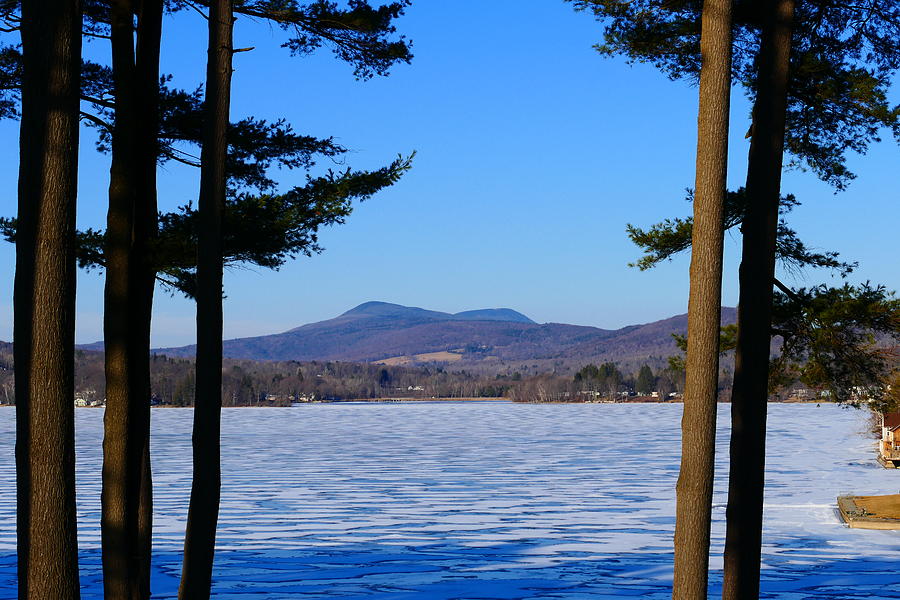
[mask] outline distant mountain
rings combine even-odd
[[[625,364],[649,363],[658,365],[677,351],[670,334],[686,332],[686,314],[643,325],[635,325],[615,330],[555,323],[539,324],[517,311],[507,308],[473,310],[454,314],[381,302],[366,302],[330,320],[304,325],[279,334],[227,340],[223,344],[224,355],[229,358],[261,360],[321,360],[383,362],[394,364],[452,363],[454,367],[496,369],[525,364],[540,370],[593,361],[613,360]],[[194,345],[177,348],[165,348],[155,351],[170,356],[194,356]],[[723,323],[734,322],[735,309],[723,308]]]
[[[535,324],[532,320],[523,314],[508,308],[485,309],[466,311],[454,314],[435,311],[383,302],[371,301],[362,304],[344,313],[337,318],[349,317],[353,318],[362,317],[371,317],[412,321],[442,321],[459,320],[515,322]]]
[[[534,324],[535,322],[523,314],[508,308],[500,308],[496,309],[486,309],[466,311],[454,314],[453,317],[458,320],[496,321],[503,321]]]

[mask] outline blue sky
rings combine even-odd
[[[689,214],[683,189],[692,185],[696,138],[696,88],[669,80],[650,67],[603,58],[591,47],[600,37],[601,25],[562,2],[456,1],[417,0],[397,25],[415,43],[413,64],[394,67],[392,76],[359,83],[326,49],[310,57],[292,57],[280,46],[283,33],[262,23],[238,19],[235,45],[256,47],[235,57],[232,117],[287,118],[299,132],[333,137],[353,151],[346,163],[356,168],[376,168],[401,153],[418,152],[412,169],[399,184],[358,207],[345,225],[322,232],[325,254],[293,262],[278,271],[239,269],[226,273],[225,337],[267,334],[331,317],[367,300],[380,300],[452,312],[483,307],[512,307],[540,322],[565,322],[611,328],[663,318],[686,311],[688,256],[643,273],[626,266],[639,255],[624,233],[626,222],[646,226],[665,217]],[[790,221],[810,246],[837,250],[862,264],[852,281],[873,281],[900,288],[900,265],[895,257],[898,149],[888,134],[885,142],[850,163],[860,177],[839,196],[809,173],[787,172],[783,188],[804,202]],[[203,81],[206,21],[188,10],[165,20],[162,71],[174,74],[174,84],[191,89]],[[94,133],[85,129],[82,140],[79,209],[79,226],[103,227],[109,159],[93,151]],[[154,317],[154,346],[181,345],[194,340],[194,305],[158,292]],[[102,338],[102,276],[94,273],[79,278],[77,340],[89,342]],[[199,175],[190,168],[166,165],[160,172],[160,208],[170,209],[196,196]],[[734,91],[729,186],[738,187],[745,177],[748,105],[738,90]],[[17,123],[1,122],[0,135],[7,159],[0,164],[0,212],[15,213]],[[0,339],[10,339],[14,249],[8,243],[0,247]],[[736,304],[738,237],[727,237],[724,304]],[[303,173],[286,171],[276,175],[283,188],[302,181]],[[92,42],[85,52],[100,59],[108,52],[102,42]],[[827,275],[812,272],[800,284],[829,280]]]

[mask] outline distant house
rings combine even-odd
[[[809,400],[813,396],[812,392],[808,388],[802,387],[797,387],[791,393],[790,397],[795,398],[799,400]]]
[[[879,445],[879,453],[878,458],[880,463],[887,468],[896,468],[900,462],[900,412],[882,413],[882,436]]]
[[[92,389],[86,389],[84,390],[76,391],[74,395],[74,405],[77,407],[86,407],[97,406],[101,405],[97,402],[96,395],[96,390]]]
[[[303,394],[295,396],[289,396],[289,400],[291,401],[291,406],[299,406],[304,403],[309,403],[317,401],[317,397],[314,393],[312,394]]]

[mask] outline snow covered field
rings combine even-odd
[[[313,405],[287,409],[225,409],[223,418],[224,482],[214,589],[216,598],[259,599],[303,598],[418,599],[533,599],[668,598],[670,585],[675,482],[678,470],[681,405],[598,405],[425,404]],[[833,508],[839,493],[898,493],[900,472],[877,467],[862,413],[827,405],[770,405],[763,580],[763,597],[796,600],[808,598],[900,598],[900,532],[853,530],[841,526]],[[191,410],[153,410],[153,447],[156,523],[154,543],[154,598],[175,597],[190,481]],[[77,409],[78,483],[83,599],[101,599],[98,530],[102,409]],[[15,596],[14,410],[0,409],[0,560],[0,599]],[[713,595],[718,595],[724,527],[728,405],[721,405],[714,524]]]

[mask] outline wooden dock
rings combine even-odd
[[[877,462],[883,467],[893,469],[898,467],[894,460],[889,460],[885,458],[879,453],[876,457]]]
[[[891,495],[869,496],[841,496],[837,498],[838,509],[843,520],[852,528],[890,530],[900,530],[900,493]]]

